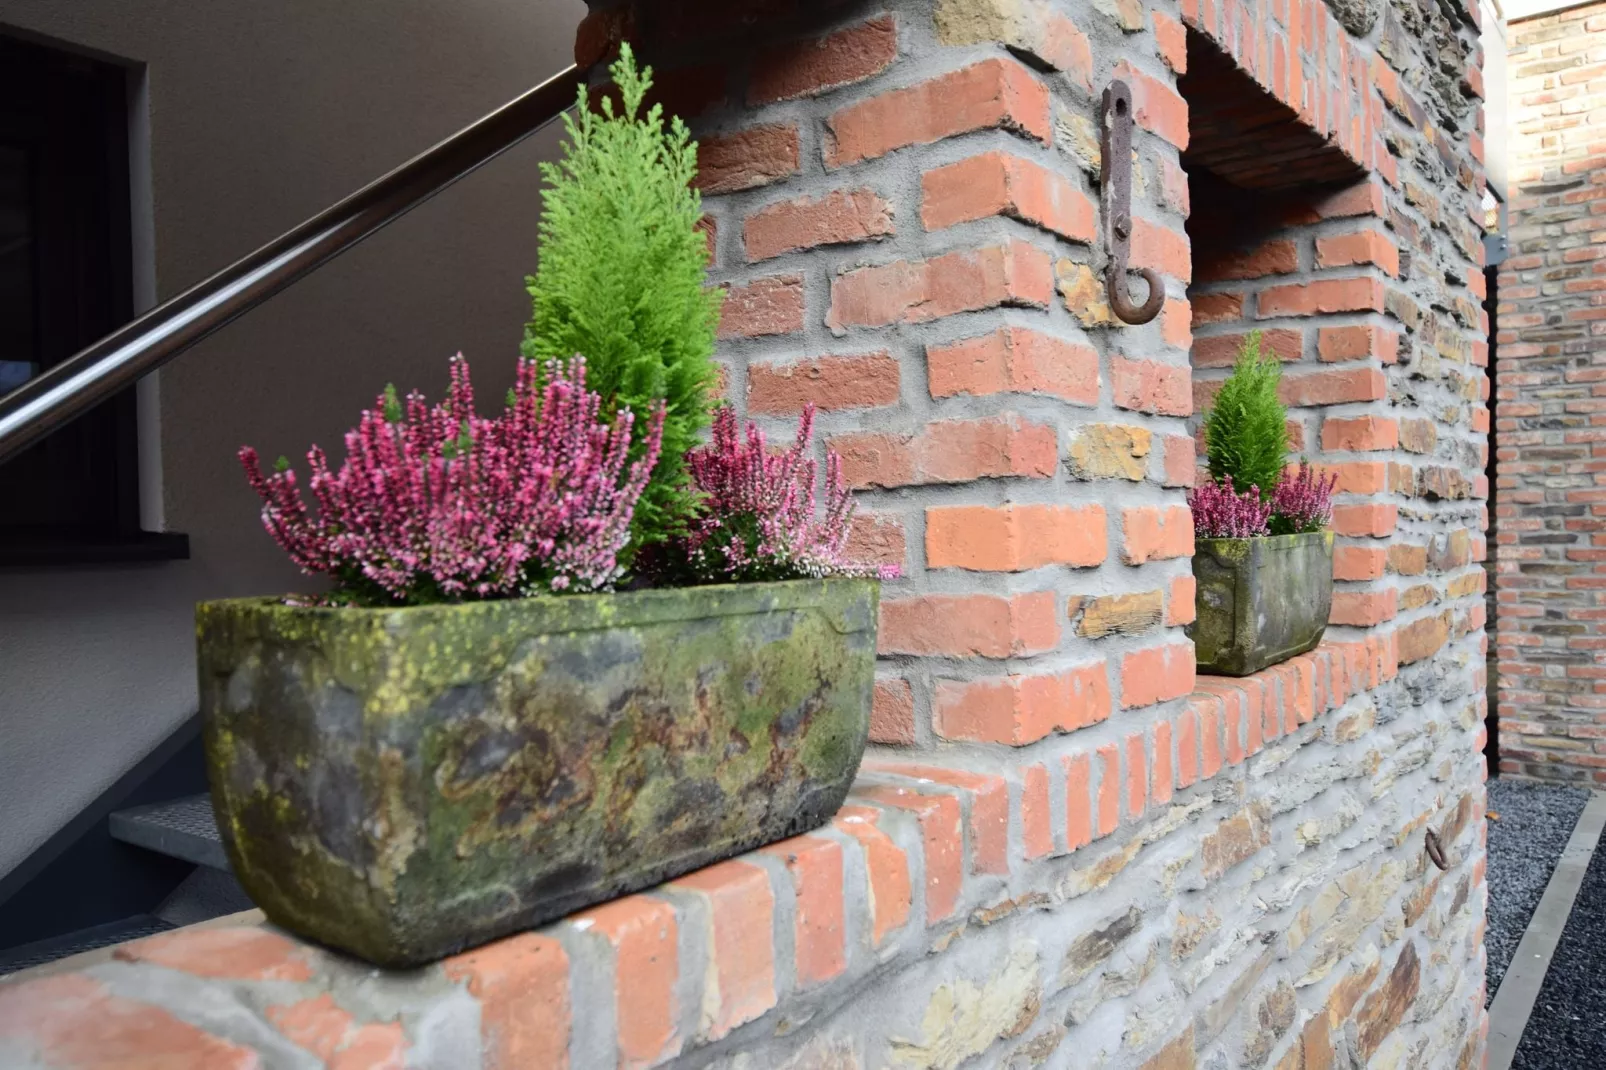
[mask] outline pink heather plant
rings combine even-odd
[[[1330,522],[1332,515],[1332,497],[1338,478],[1336,471],[1326,476],[1318,475],[1307,461],[1302,458],[1297,475],[1291,476],[1285,474],[1273,492],[1270,503],[1273,514],[1270,529],[1272,534],[1291,534],[1322,531]]]
[[[1253,485],[1243,493],[1235,492],[1230,475],[1220,483],[1213,479],[1198,486],[1187,497],[1192,512],[1196,536],[1200,538],[1245,538],[1267,535],[1273,505],[1262,502],[1259,487]]]
[[[828,451],[823,516],[816,517],[817,462],[808,456],[815,408],[810,404],[801,416],[795,443],[782,453],[769,452],[764,434],[749,421],[743,438],[734,409],[723,405],[715,413],[710,444],[687,453],[687,462],[695,484],[705,497],[687,535],[675,541],[659,559],[658,570],[670,581],[701,583],[755,582],[834,576],[872,576],[891,580],[899,575],[897,566],[868,566],[850,562],[845,555],[855,503],[851,493],[842,486],[839,456]]]
[[[489,420],[476,415],[468,364],[460,354],[451,361],[451,384],[445,401],[431,408],[416,391],[401,402],[391,386],[345,438],[347,458],[336,473],[316,445],[308,453],[317,517],[309,514],[288,461],[281,458],[274,474],[263,476],[252,448],[239,451],[248,479],[263,501],[263,526],[305,573],[332,576],[340,585],[326,603],[378,605],[422,604],[532,595],[552,591],[608,589],[622,573],[616,558],[628,540],[633,511],[660,452],[663,406],[653,412],[639,460],[628,465],[633,419],[628,409],[613,416],[611,426],[601,418],[602,398],[587,389],[585,359],[562,362],[521,361],[504,412]]]

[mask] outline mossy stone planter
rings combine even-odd
[[[269,598],[205,603],[197,611],[201,706],[214,803],[233,873],[272,922],[389,968],[417,965],[645,887],[824,823],[841,806],[868,738],[879,586],[875,581],[837,579],[384,610],[297,608]]]
[[[1195,644],[1197,668],[1201,673],[1244,677],[1313,649],[1319,643],[1328,622],[1332,599],[1333,533],[1325,532],[1240,539],[1196,539],[1193,569],[1196,580],[1196,622],[1187,629]]]

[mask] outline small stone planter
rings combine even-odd
[[[269,598],[203,603],[197,613],[201,705],[215,810],[233,872],[268,918],[280,926],[386,967],[416,966],[822,825],[841,806],[868,738],[879,584],[871,580],[835,579],[377,610],[297,608]]]
[[[1197,586],[1195,623],[1186,630],[1195,643],[1197,670],[1202,673],[1244,677],[1313,649],[1324,634],[1331,610],[1333,533],[1327,532],[1248,538],[1196,538],[1193,568]]]

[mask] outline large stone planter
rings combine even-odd
[[[1193,568],[1197,586],[1195,623],[1187,629],[1195,645],[1198,672],[1243,677],[1313,649],[1320,641],[1328,621],[1332,599],[1333,533],[1317,533],[1237,539],[1196,539]]]
[[[215,809],[234,874],[272,922],[389,968],[420,964],[822,825],[843,803],[868,739],[879,585],[870,580],[827,580],[384,610],[295,608],[266,598],[207,603],[197,611],[201,706]]]

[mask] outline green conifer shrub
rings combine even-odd
[[[1286,409],[1277,396],[1282,366],[1275,355],[1262,353],[1260,332],[1250,333],[1233,368],[1204,419],[1208,467],[1217,483],[1229,478],[1239,492],[1257,487],[1263,501],[1269,501],[1282,476],[1289,444]]]
[[[680,118],[665,119],[660,105],[642,110],[653,81],[651,68],[639,69],[628,44],[611,70],[620,104],[604,95],[597,110],[582,87],[576,115],[565,115],[567,138],[560,161],[541,165],[544,182],[540,264],[526,283],[534,308],[524,336],[523,355],[543,361],[585,355],[589,385],[617,410],[633,410],[638,430],[648,426],[652,406],[661,399],[666,407],[660,458],[637,508],[632,528],[633,548],[660,542],[682,529],[698,501],[683,460],[710,420],[710,392],[716,381],[713,355],[723,293],[707,286],[708,246],[697,226],[702,217],[700,194],[690,185],[696,173],[697,148]],[[639,430],[632,459],[643,449]]]

